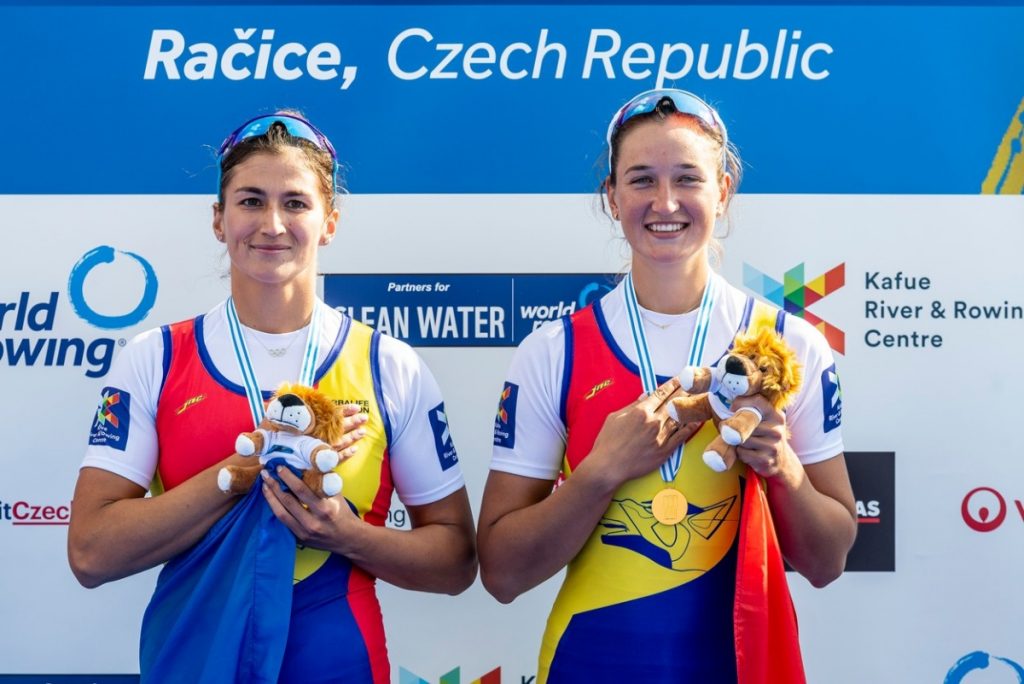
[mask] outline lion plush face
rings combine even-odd
[[[795,354],[776,332],[770,329],[761,329],[737,338],[731,351],[719,363],[720,383],[736,396],[761,394],[767,398],[777,410],[787,405],[796,394],[802,379],[801,369]]]
[[[275,429],[313,436],[329,444],[336,444],[343,434],[343,417],[341,411],[333,401],[314,388],[298,384],[284,383],[277,390],[266,411],[266,419],[272,423]]]

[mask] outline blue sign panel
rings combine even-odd
[[[331,306],[385,333],[416,346],[441,347],[516,346],[531,332],[545,323],[557,320],[584,307],[613,288],[616,276],[612,274],[418,275],[325,275],[324,300]]]

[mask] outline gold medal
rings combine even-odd
[[[687,501],[685,496],[679,491],[671,487],[667,487],[656,494],[652,501],[652,511],[658,522],[667,525],[675,525],[683,520],[687,512]]]

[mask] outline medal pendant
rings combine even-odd
[[[687,501],[685,497],[680,491],[670,487],[661,490],[654,497],[652,501],[652,513],[659,522],[666,525],[675,525],[683,520],[687,512]]]

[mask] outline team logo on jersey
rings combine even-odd
[[[176,415],[180,415],[193,406],[205,400],[206,396],[205,394],[199,394],[188,399],[184,402],[175,411]]]
[[[824,432],[828,433],[841,425],[842,411],[842,399],[840,383],[836,371],[835,364],[833,364],[823,372],[821,377],[823,401]]]
[[[111,387],[107,387],[102,390],[90,434],[89,444],[108,446],[123,451],[125,450],[130,426],[130,393]]]
[[[614,500],[600,523],[602,530],[601,540],[605,545],[622,547],[640,554],[660,566],[676,571],[703,570],[708,568],[696,567],[700,562],[700,558],[686,559],[694,533],[706,540],[711,540],[728,517],[736,501],[736,496],[731,496],[710,506],[702,507],[689,502],[686,517],[675,525],[664,525],[654,518],[650,501],[641,502],[631,499]]]
[[[588,400],[594,397],[596,394],[605,389],[613,384],[613,379],[609,378],[593,386],[589,391],[584,397],[584,400]]]
[[[427,413],[434,437],[435,447],[442,470],[446,470],[458,463],[458,459],[451,435],[443,401]]]
[[[494,445],[509,448],[514,448],[515,442],[515,420],[518,391],[518,385],[506,381],[504,388],[501,394],[495,420],[494,431]]]

